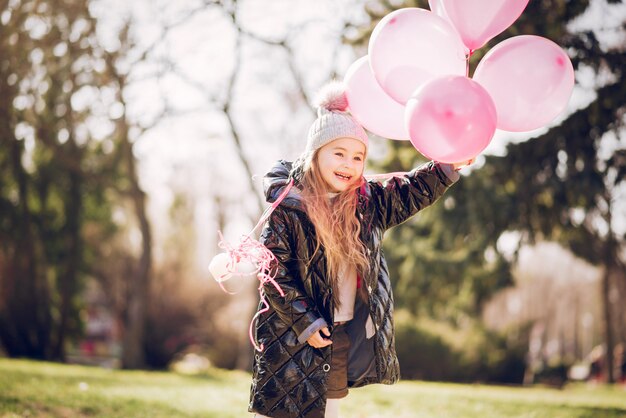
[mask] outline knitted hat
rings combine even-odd
[[[337,81],[332,81],[323,87],[318,96],[317,105],[317,112],[318,116],[309,129],[305,153],[315,151],[325,145],[336,139],[345,137],[355,139],[361,141],[367,148],[368,144],[368,137],[362,126],[350,115],[346,111],[348,104],[345,92],[345,85]]]

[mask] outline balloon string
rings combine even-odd
[[[252,235],[254,232],[256,230],[268,219],[271,214],[287,195],[293,185],[294,180],[292,178],[283,191],[272,205],[265,210],[255,227],[250,231],[248,235]]]
[[[261,303],[264,307],[254,315],[250,323],[249,330],[249,337],[252,344],[257,351],[262,351],[264,347],[263,344],[258,345],[253,333],[254,323],[260,315],[268,311],[270,307],[265,294],[264,286],[269,283],[275,287],[279,294],[283,297],[285,296],[284,292],[280,286],[274,279],[279,269],[271,269],[272,262],[276,260],[275,255],[260,242],[251,237],[255,230],[266,221],[275,209],[287,195],[293,184],[293,178],[274,203],[266,209],[256,226],[247,234],[241,237],[240,242],[237,246],[232,246],[225,240],[221,231],[218,231],[219,239],[218,246],[227,252],[229,260],[226,266],[227,272],[220,276],[218,282],[222,290],[230,295],[236,294],[227,290],[222,283],[227,277],[242,276],[246,276],[256,274],[259,281],[259,285],[258,289]],[[243,260],[256,266],[254,271],[249,273],[240,273],[236,271],[237,264],[241,263]]]
[[[247,235],[242,236],[241,241],[235,248],[224,240],[222,234],[218,231],[220,238],[219,247],[226,250],[229,257],[229,261],[226,266],[227,272],[221,278],[229,274],[236,276],[240,276],[256,274],[259,281],[259,285],[258,289],[261,302],[264,307],[255,314],[251,321],[249,329],[249,336],[252,343],[256,350],[263,351],[263,345],[258,345],[252,331],[254,323],[259,316],[269,310],[269,305],[266,298],[264,287],[267,283],[273,285],[281,296],[285,296],[284,292],[280,286],[274,279],[279,269],[272,269],[272,264],[276,259],[273,253],[260,242]],[[247,261],[257,267],[253,272],[242,274],[236,271],[237,264],[243,261]],[[225,289],[221,282],[219,282],[220,286],[227,294],[236,294]]]
[[[470,59],[474,52],[471,48],[466,56],[466,77],[470,78],[469,77],[470,61]]]

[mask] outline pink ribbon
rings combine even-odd
[[[254,228],[247,234],[242,236],[240,242],[237,246],[233,246],[224,240],[222,233],[218,231],[220,240],[218,246],[225,249],[229,257],[229,261],[226,266],[228,271],[222,278],[228,274],[240,276],[244,275],[236,271],[236,265],[242,261],[248,261],[256,266],[255,271],[249,274],[257,273],[257,277],[260,283],[258,289],[261,302],[264,306],[253,317],[250,323],[249,330],[249,337],[252,344],[258,352],[264,349],[263,343],[259,345],[254,337],[253,330],[254,324],[258,317],[269,310],[270,308],[265,295],[264,286],[268,283],[272,284],[283,298],[285,295],[279,284],[274,280],[278,270],[276,268],[272,274],[271,264],[276,258],[273,253],[269,250],[260,242],[252,238],[252,234],[269,218],[271,214],[287,195],[293,184],[292,178],[278,198],[271,206],[267,208]],[[236,294],[225,289],[220,280],[218,283],[224,292],[231,294]]]

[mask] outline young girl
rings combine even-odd
[[[399,366],[395,351],[392,289],[382,248],[383,232],[403,222],[438,199],[459,177],[456,166],[431,162],[400,177],[394,177],[385,183],[364,180],[363,171],[368,149],[368,136],[362,127],[346,112],[347,103],[341,83],[331,83],[323,90],[317,118],[310,129],[304,154],[293,164],[281,160],[265,177],[267,202],[274,202],[289,185],[294,185],[268,219],[260,240],[276,257],[272,272],[284,295],[272,284],[265,284],[264,290],[270,309],[259,315],[255,328],[256,338],[264,349],[255,353],[249,410],[257,417],[338,417],[339,399],[346,397],[349,389],[375,383],[394,384],[399,378]]]

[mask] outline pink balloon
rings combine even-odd
[[[517,132],[533,130],[544,126],[554,119],[566,107],[574,87],[574,69],[568,56],[557,44],[545,38],[531,35],[523,35],[507,39],[494,47],[486,54],[476,68],[473,78],[487,90],[493,98],[498,114],[498,129]]]
[[[349,109],[354,118],[364,127],[375,134],[385,138],[403,140],[408,140],[409,136],[404,124],[404,106],[400,104],[387,95],[377,82],[371,71],[368,56],[364,56],[353,63],[349,68],[344,78]]]
[[[447,20],[449,20],[441,2],[441,0],[428,0],[430,10],[434,13],[443,18]]]
[[[447,75],[466,75],[466,61],[463,43],[449,22],[429,11],[417,8],[403,8],[388,14],[376,25],[370,38],[368,49],[372,71],[376,79],[385,92],[395,100],[402,104],[406,103],[415,89],[435,78]]]
[[[454,27],[444,8],[443,3],[442,5],[441,0],[429,0],[429,6],[431,11],[442,18],[448,22]],[[469,54],[470,50],[464,45],[464,52],[466,56]]]
[[[462,162],[473,158],[486,148],[495,133],[497,116],[493,101],[485,89],[472,80],[461,76],[448,76],[431,81],[416,92],[407,103],[405,119],[411,142],[418,151],[427,157],[437,161],[449,163]]]
[[[448,22],[454,27],[454,26],[451,21],[446,12],[441,0],[428,0],[430,10],[434,13],[442,18]],[[466,53],[468,52],[467,50]]]
[[[490,39],[499,34],[511,25],[521,14],[530,0],[479,0],[475,1],[465,0],[440,0],[448,17],[460,35],[463,41],[468,48],[473,51],[485,45]]]

